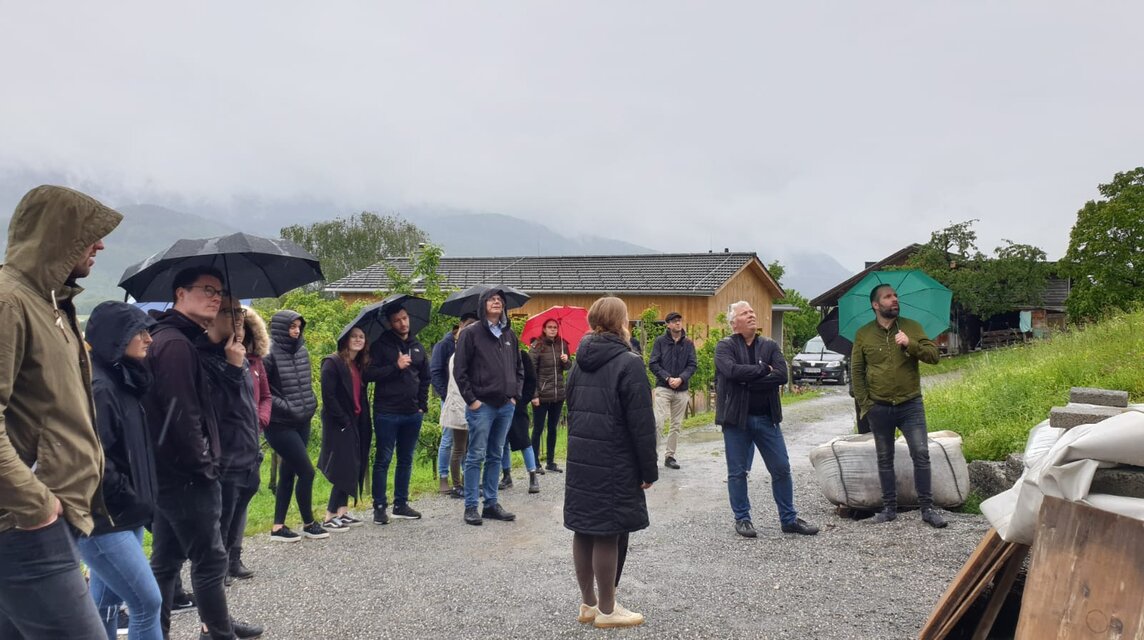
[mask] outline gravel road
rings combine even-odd
[[[817,537],[781,534],[764,464],[757,458],[750,485],[757,540],[736,536],[728,503],[721,434],[713,425],[685,433],[677,453],[682,470],[661,469],[661,480],[647,493],[652,527],[634,535],[618,596],[624,605],[648,617],[642,628],[601,631],[575,622],[579,598],[571,558],[571,533],[562,527],[563,475],[549,473],[541,478],[542,493],[529,496],[518,468],[516,487],[502,493],[501,502],[519,517],[515,523],[487,521],[480,527],[463,525],[461,501],[431,496],[413,503],[425,516],[419,521],[397,520],[386,526],[366,525],[324,540],[281,545],[261,535],[246,540],[244,559],[258,576],[228,588],[233,615],[266,625],[265,638],[577,638],[582,637],[707,638],[912,638],[937,600],[989,526],[981,516],[947,513],[948,529],[931,530],[911,511],[887,526],[841,519],[818,491],[808,457],[811,447],[852,430],[852,402],[843,388],[786,409],[785,434],[794,470],[796,504],[803,518],[823,528]],[[172,637],[196,638],[195,614],[177,614]]]

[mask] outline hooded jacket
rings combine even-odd
[[[423,347],[415,337],[410,336],[408,340],[402,340],[394,331],[390,330],[383,333],[370,347],[370,364],[363,373],[363,380],[375,383],[374,398],[374,413],[408,415],[427,411],[428,393],[430,385],[429,359]],[[396,364],[399,354],[410,355],[411,364],[402,370]]]
[[[49,519],[55,508],[54,496],[61,502],[64,518],[83,532],[91,532],[93,508],[103,511],[100,490],[104,457],[95,428],[90,364],[77,324],[73,299],[81,290],[69,277],[86,249],[114,230],[123,216],[86,195],[62,187],[40,186],[25,195],[14,212],[9,227],[5,263],[0,271],[0,532],[16,527],[34,527]]]
[[[766,395],[772,422],[777,425],[782,422],[782,411],[778,388],[787,383],[787,366],[780,349],[775,341],[762,336],[755,336],[755,359],[751,358],[750,350],[741,334],[733,334],[717,342],[715,353],[717,401],[715,423],[723,427],[746,428],[749,415],[751,385],[758,385]]]
[[[655,420],[650,387],[642,359],[617,335],[589,333],[579,345],[576,361],[568,378],[567,395],[569,424],[563,525],[574,532],[592,535],[613,535],[647,528],[649,521],[642,483],[654,483],[658,478]]]
[[[499,325],[501,332],[499,339],[492,331],[485,314],[486,301],[494,294],[500,294],[498,290],[492,289],[480,294],[477,311],[478,321],[458,336],[453,371],[459,390],[467,406],[477,400],[498,408],[513,399],[520,400],[524,375],[518,341],[508,321],[507,315],[502,314]]]
[[[295,428],[308,425],[317,409],[317,400],[313,390],[311,364],[304,338],[305,319],[294,310],[282,310],[271,318],[271,342],[270,353],[264,360],[272,398],[271,420],[267,428]],[[302,331],[297,339],[289,337],[289,326],[295,319],[300,319]]]
[[[533,342],[529,354],[535,369],[537,381],[535,392],[531,397],[526,392],[525,397],[536,398],[543,403],[552,403],[563,402],[565,398],[565,371],[571,368],[572,361],[564,362],[560,356],[569,352],[569,344],[558,335],[554,341],[543,335]]]
[[[244,318],[244,328],[246,335],[251,337],[252,348],[246,353],[253,380],[254,400],[257,411],[260,430],[265,429],[271,418],[272,398],[263,359],[269,352],[270,342],[265,323],[259,314],[252,308],[244,307],[246,312]]]
[[[127,346],[137,334],[154,326],[155,321],[140,309],[126,303],[109,301],[100,304],[93,311],[86,327],[86,338],[91,350],[96,421],[105,457],[102,491],[109,517],[96,514],[93,535],[134,529],[150,524],[157,491],[157,484],[154,457],[142,400],[152,383],[151,373],[144,363],[124,356]]]
[[[208,378],[195,344],[205,333],[203,327],[177,310],[172,309],[161,313],[152,313],[158,322],[152,331],[153,340],[147,359],[155,380],[144,404],[148,419],[148,425],[155,448],[158,476],[161,483],[179,483],[195,479],[217,479],[220,456],[218,425]]]

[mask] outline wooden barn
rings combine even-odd
[[[718,315],[726,312],[731,302],[748,300],[757,312],[759,327],[764,335],[781,337],[781,313],[786,307],[775,308],[774,300],[783,297],[783,291],[754,252],[704,253],[587,256],[451,257],[442,257],[439,268],[449,288],[463,289],[478,284],[504,284],[528,293],[532,299],[522,308],[513,310],[511,314],[531,316],[552,306],[567,305],[588,307],[602,295],[617,295],[625,300],[633,320],[653,305],[659,309],[661,319],[667,312],[676,311],[682,314],[686,325],[715,325]],[[402,274],[410,274],[411,266],[408,258],[387,258],[381,262],[329,284],[325,289],[347,300],[376,299],[388,287],[387,267],[391,266]]]

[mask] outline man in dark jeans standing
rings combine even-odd
[[[244,345],[244,310],[239,301],[228,296],[223,298],[219,311],[207,332],[195,342],[209,380],[213,405],[218,422],[220,449],[220,485],[222,498],[220,532],[228,558],[228,569],[224,583],[229,584],[234,578],[247,579],[255,575],[241,563],[239,544],[247,508],[261,483],[259,473],[262,456],[259,444],[259,423],[254,398],[254,380],[247,361]]]
[[[365,382],[375,382],[374,397],[376,452],[373,468],[372,489],[374,509],[373,520],[375,524],[387,524],[387,475],[396,448],[397,461],[394,484],[393,518],[419,519],[421,514],[408,505],[409,489],[414,455],[424,415],[428,407],[428,391],[430,384],[429,360],[423,347],[410,332],[410,317],[405,309],[396,307],[387,311],[386,318],[390,328],[377,339],[370,348],[370,363],[363,375]]]
[[[25,194],[10,220],[5,262],[0,272],[0,638],[101,640],[107,636],[81,573],[74,535],[93,530],[92,512],[104,513],[101,489],[103,453],[94,424],[90,361],[78,326],[73,297],[81,291],[75,281],[90,274],[96,253],[104,247],[101,239],[117,227],[123,216],[82,193],[60,187],[41,186]]]
[[[648,366],[656,378],[653,394],[653,404],[656,422],[657,444],[661,437],[665,419],[670,419],[670,424],[665,453],[665,466],[674,469],[681,468],[675,458],[675,453],[684,415],[689,402],[688,382],[697,369],[697,359],[694,343],[686,335],[680,313],[671,312],[664,318],[668,330],[654,341]]]
[[[230,619],[223,582],[228,562],[219,527],[222,506],[219,468],[220,448],[218,427],[208,378],[195,345],[217,316],[224,296],[222,274],[213,268],[196,267],[178,272],[173,283],[174,309],[158,315],[148,359],[155,379],[146,401],[148,424],[154,442],[159,489],[153,525],[152,568],[164,599],[160,622],[165,636],[169,634],[171,605],[176,577],[184,560],[191,562],[191,577],[204,637],[214,639],[252,638],[262,634],[261,628],[239,624]]]
[[[879,476],[883,497],[883,510],[873,518],[876,523],[889,522],[897,518],[897,496],[894,466],[894,437],[896,429],[900,429],[906,440],[913,463],[915,484],[923,521],[935,528],[946,527],[946,522],[933,507],[927,430],[918,367],[919,360],[934,365],[939,361],[939,351],[917,322],[900,316],[898,296],[891,285],[881,284],[870,291],[871,306],[875,313],[875,319],[857,330],[852,351],[852,376],[855,398],[863,415],[867,417],[875,440]]]

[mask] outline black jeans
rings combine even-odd
[[[221,475],[221,499],[220,534],[229,558],[236,559],[241,552],[241,543],[246,523],[246,514],[250,502],[258,490],[260,483],[260,465],[244,470],[228,470]]]
[[[52,525],[32,531],[11,529],[0,533],[0,640],[54,640],[60,638],[73,638],[81,640],[106,640],[106,633],[79,567],[79,558],[73,536],[77,535],[61,515]]]
[[[307,447],[310,435],[310,425],[296,427],[268,429],[263,433],[268,443],[281,458],[275,505],[274,524],[284,524],[293,493],[304,525],[314,522],[312,510],[312,490],[315,472]]]
[[[542,402],[533,408],[534,425],[531,440],[532,446],[539,464],[541,435],[547,425],[546,454],[546,461],[550,463],[554,462],[555,450],[557,438],[557,427],[563,407],[563,401],[558,402]]]
[[[153,540],[151,565],[162,595],[161,624],[165,636],[170,632],[171,608],[176,579],[184,560],[191,562],[190,576],[200,619],[207,627],[212,638],[234,638],[223,583],[227,562],[227,553],[220,534],[221,490],[219,481],[196,478],[188,481],[161,480],[153,523]]]
[[[896,479],[894,469],[894,443],[895,429],[900,429],[906,440],[913,463],[915,484],[920,508],[932,507],[931,475],[927,431],[923,401],[919,397],[895,406],[875,404],[867,413],[876,448],[879,477],[885,506],[897,506]]]

